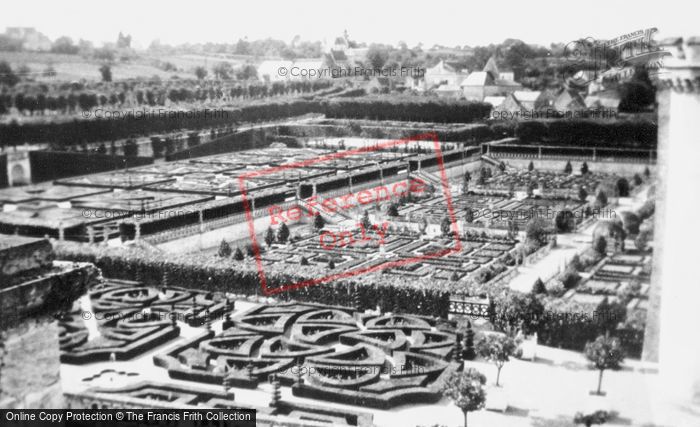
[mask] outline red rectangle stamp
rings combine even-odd
[[[253,171],[242,174],[238,177],[241,194],[257,269],[263,294],[270,295],[387,269],[400,267],[460,252],[462,248],[457,220],[454,212],[448,179],[439,140],[436,133],[425,133],[408,138],[382,142],[370,147],[364,147],[331,153],[314,158]],[[319,277],[306,279],[269,288],[264,268],[264,264],[255,228],[255,216],[245,183],[256,178],[261,179],[276,174],[299,171],[303,168],[318,168],[323,165],[336,164],[339,160],[366,155],[373,152],[394,151],[412,142],[421,142],[430,144],[435,153],[421,156],[430,159],[438,169],[442,193],[446,203],[451,232],[454,239],[454,245],[407,258],[389,259],[382,263],[369,266],[361,266]],[[267,208],[273,225],[289,220],[297,220],[303,216],[313,217],[317,213],[337,213],[352,208],[424,191],[427,183],[419,177],[408,178],[411,168],[407,166],[407,178],[385,185],[383,181],[372,188],[367,188],[354,192],[351,184],[349,190],[342,189],[334,191],[321,201],[315,190],[311,196],[298,196],[299,204],[284,210],[275,206]],[[356,240],[351,232],[339,231],[335,232],[323,231],[319,233],[319,247],[330,250],[344,247]],[[370,240],[366,237],[369,232],[383,244],[388,225],[385,221],[383,225],[369,225],[357,224],[359,228],[359,240]]]

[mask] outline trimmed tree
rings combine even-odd
[[[570,161],[567,161],[567,162],[564,169],[564,173],[569,174],[571,174],[573,171],[573,169]]]
[[[387,211],[387,215],[391,217],[398,217],[399,215],[398,209],[396,205],[395,204],[391,204],[393,205],[390,205]]]
[[[278,229],[277,230],[277,241],[281,243],[285,243],[287,242],[290,235],[290,233],[289,229],[286,224],[287,223],[282,223]]]
[[[531,160],[528,166],[528,171],[531,172],[534,170],[534,165],[532,161]]]
[[[500,387],[499,383],[501,371],[505,363],[509,361],[511,356],[515,356],[518,351],[518,344],[514,338],[505,334],[482,334],[477,341],[476,346],[477,353],[486,360],[495,364],[497,368],[496,386]]]
[[[537,278],[533,285],[532,292],[532,293],[536,295],[539,294],[543,294],[547,293],[547,291],[544,282],[540,279],[542,278]]]
[[[308,266],[309,264],[309,263],[308,259],[304,256],[302,256],[300,260],[300,265],[304,266]]]
[[[476,354],[474,347],[474,338],[475,334],[473,330],[470,322],[468,320],[467,324],[467,328],[465,333],[465,337],[464,360],[475,360]]]
[[[453,371],[443,384],[441,390],[442,395],[451,399],[454,404],[464,413],[464,427],[468,427],[468,413],[482,409],[485,405],[486,397],[484,386],[486,382],[486,378],[482,373],[472,368],[461,371]]]
[[[369,214],[367,210],[365,210],[362,217],[360,222],[364,228],[366,230],[370,229],[372,224],[369,218]]]
[[[471,180],[471,175],[469,172],[465,172],[462,183],[462,193],[467,195],[469,187],[469,183]]]
[[[608,203],[608,199],[606,193],[603,191],[599,191],[596,197],[595,203],[595,207],[600,209],[601,208],[605,207]]]
[[[244,259],[244,255],[240,247],[237,247],[234,253],[233,258],[238,261],[242,261]]]
[[[581,174],[585,175],[586,174],[589,172],[589,168],[587,164],[588,163],[584,161],[580,169]]]
[[[323,229],[325,225],[325,221],[323,217],[317,212],[314,218],[313,226],[316,231],[319,231]]]
[[[619,197],[629,197],[629,193],[630,187],[628,180],[625,178],[621,178],[617,180],[616,185],[617,192]]]
[[[218,256],[223,258],[228,257],[232,254],[232,250],[230,246],[223,238],[219,246],[218,252]]]
[[[604,256],[607,252],[607,240],[602,236],[598,236],[598,238],[594,241],[593,246],[594,250],[599,254]]]
[[[578,192],[578,199],[582,202],[586,202],[588,195],[588,194],[584,187],[582,186],[580,186]]]
[[[451,220],[447,217],[444,217],[441,223],[441,231],[444,236],[451,236],[452,234]]]
[[[267,246],[271,247],[275,240],[275,234],[272,228],[268,227],[264,235],[264,240]]]
[[[624,351],[618,338],[611,337],[607,334],[600,336],[594,341],[586,343],[584,350],[584,354],[588,360],[592,362],[599,371],[598,387],[596,392],[591,392],[599,395],[604,395],[601,390],[603,374],[605,370],[610,369],[615,370],[619,370],[624,360]]]
[[[468,207],[467,207],[465,211],[464,219],[466,223],[473,223],[474,221],[474,213],[472,209]]]

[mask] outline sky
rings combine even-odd
[[[242,0],[121,0],[117,1],[57,0],[5,0],[0,15],[0,31],[9,26],[33,26],[53,40],[60,36],[90,40],[98,46],[105,42],[115,42],[119,32],[132,35],[132,46],[146,48],[155,38],[166,44],[195,43],[232,43],[241,38],[255,39],[272,38],[289,42],[298,34],[304,40],[330,41],[347,30],[351,39],[359,42],[396,44],[403,40],[411,47],[421,42],[425,48],[437,44],[448,46],[466,45],[475,46],[501,42],[507,38],[517,38],[529,43],[547,46],[552,42],[567,42],[586,37],[609,39],[641,29],[656,27],[660,38],[679,35],[700,35],[700,21],[694,17],[693,1],[673,0],[655,1],[645,0],[634,2],[618,0],[561,1],[545,0],[489,0],[485,1],[433,0],[427,2],[366,0],[344,1],[299,0],[295,1]]]

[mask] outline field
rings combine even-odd
[[[234,68],[239,67],[251,58],[245,57],[225,57],[188,54],[141,56],[126,62],[117,61],[112,67],[113,80],[121,80],[141,78],[150,78],[157,76],[162,79],[168,79],[174,76],[181,78],[195,78],[193,71],[196,66],[205,66],[209,71],[211,76],[211,66],[223,61],[229,62]],[[99,81],[101,77],[99,69],[103,61],[78,55],[32,52],[3,52],[2,60],[7,61],[14,71],[21,66],[28,66],[32,73],[31,77],[37,81],[44,82],[77,81],[83,79],[90,81]],[[42,76],[43,71],[50,65],[57,71],[54,77]],[[164,71],[159,65],[167,62],[175,66],[178,71]]]

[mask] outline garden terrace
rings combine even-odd
[[[89,196],[81,197],[71,200],[71,206],[77,208],[90,209],[95,211],[95,213],[109,211],[121,211],[133,214],[147,215],[147,214],[165,210],[171,210],[184,207],[196,203],[212,200],[213,196],[170,193],[162,193],[145,190],[131,190],[117,191]],[[168,212],[172,217],[176,212]],[[184,209],[180,212],[189,211],[189,209]]]
[[[311,264],[321,268],[326,267],[326,274],[374,267],[389,261],[393,262],[439,252],[454,247],[456,241],[452,238],[429,237],[423,236],[419,241],[414,233],[399,231],[392,226],[383,238],[385,244],[379,245],[380,237],[373,231],[366,231],[364,237],[361,230],[348,231],[349,235],[344,236],[336,245],[326,238],[322,244],[320,235],[307,235],[286,246],[277,246],[261,254],[266,270],[270,267],[288,268],[294,265],[303,270],[309,267],[299,266],[302,256]],[[410,277],[414,280],[422,279],[429,280],[434,284],[442,284],[457,291],[464,282],[477,277],[470,274],[483,267],[493,267],[498,270],[494,275],[504,271],[508,268],[502,260],[511,257],[517,242],[512,240],[484,237],[477,240],[461,241],[462,249],[458,252],[435,258],[424,259],[420,262],[385,269],[363,275],[371,275],[379,280],[386,280],[393,276],[397,279]],[[332,261],[335,265],[335,270],[330,270],[327,266]]]
[[[599,296],[606,296],[627,305],[627,318],[631,318],[636,311],[642,311],[646,314],[650,289],[650,283],[651,256],[632,250],[628,250],[605,258],[595,266],[588,278],[584,280],[573,290],[568,293]]]
[[[101,189],[85,187],[65,186],[61,185],[41,184],[43,185],[15,187],[0,190],[0,205],[5,204],[27,203],[40,201],[51,202],[64,202],[75,198],[89,196],[107,192],[110,190],[106,189]]]
[[[84,187],[92,187],[131,190],[142,188],[146,186],[175,180],[174,177],[163,174],[155,174],[137,169],[122,170],[82,176],[78,177],[62,179],[55,181],[56,184]]]
[[[620,176],[602,173],[568,174],[563,172],[536,170],[531,171],[525,170],[518,170],[497,174],[487,179],[485,185],[469,184],[476,190],[487,191],[491,190],[504,191],[525,191],[531,185],[543,195],[552,194],[577,198],[579,187],[583,187],[589,194],[593,194],[600,184],[615,182]]]
[[[278,375],[283,385],[292,387],[293,395],[355,405],[386,409],[406,403],[431,403],[440,400],[439,387],[445,375],[460,367],[450,361],[456,337],[454,330],[443,326],[437,331],[435,320],[409,315],[364,315],[349,308],[313,304],[280,303],[273,305],[256,307],[238,317],[219,336],[210,331],[195,336],[165,353],[154,357],[154,364],[167,369],[171,378],[220,385],[225,377],[236,387],[257,388],[272,374]]]
[[[372,427],[372,414],[290,402],[282,402],[274,407],[259,405],[252,406],[239,402],[231,391],[226,392],[188,385],[170,384],[146,381],[136,383],[120,387],[93,387],[78,393],[66,393],[67,399],[72,408],[92,408],[117,406],[135,408],[171,408],[175,409],[192,408],[206,408],[225,409],[230,408],[255,409],[257,425],[266,426],[289,424],[303,426],[305,421],[313,419],[313,426],[333,426]]]
[[[86,228],[90,226],[97,227],[128,216],[127,212],[113,212],[111,216],[106,218],[86,217],[85,209],[57,207],[57,203],[41,202],[19,204],[16,209],[0,213],[0,232],[10,234],[17,234],[34,237],[43,237],[47,236],[58,239],[66,239],[80,241],[88,241]]]

